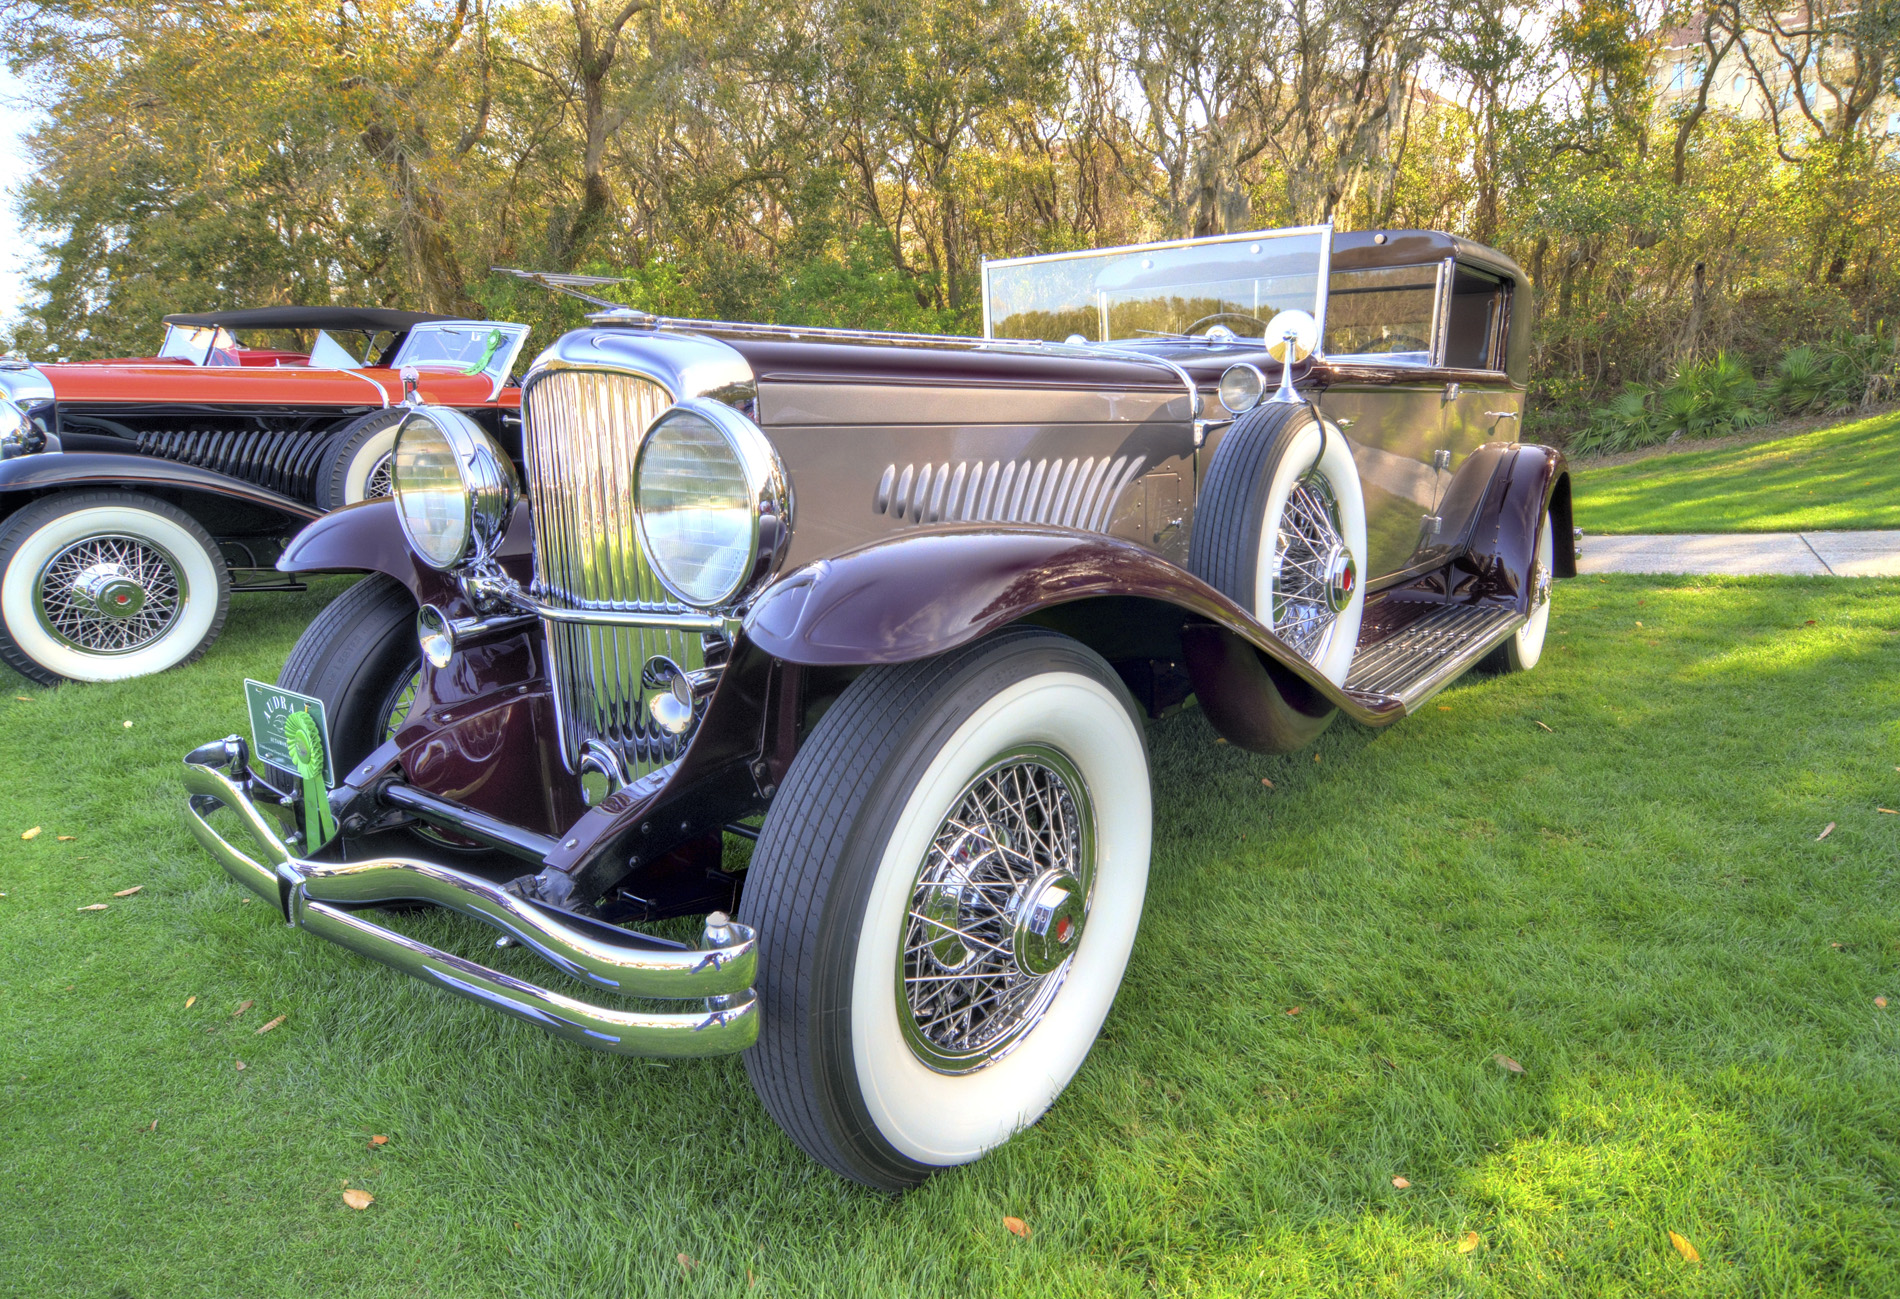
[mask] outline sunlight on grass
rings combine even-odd
[[[1843,530],[1900,528],[1900,413],[1889,413],[1750,447],[1708,451],[1688,450],[1602,469],[1579,471],[1575,483],[1575,521],[1589,534]]]
[[[1899,1294],[1900,936],[1892,905],[1899,867],[1900,749],[1900,582],[1621,577],[1561,583],[1544,664],[1524,677],[1470,677],[1388,732],[1337,724],[1307,753],[1262,758],[1219,743],[1194,709],[1149,727],[1157,796],[1152,885],[1128,981],[1093,1055],[1051,1115],[992,1157],[895,1201],[848,1186],[805,1160],[762,1114],[738,1060],[646,1062],[586,1053],[290,930],[221,875],[180,826],[177,759],[191,745],[245,726],[239,679],[272,676],[299,628],[340,583],[301,597],[240,599],[228,634],[203,663],[139,683],[49,690],[0,681],[0,943],[6,945],[3,1168],[17,1204],[0,1222],[9,1285],[28,1295],[523,1295],[1554,1296]],[[401,928],[492,961],[481,930],[450,916],[403,915]],[[344,1182],[377,1197],[363,1213],[342,1206]],[[1670,1247],[1670,1230],[1694,1242],[1700,1265]],[[1026,1241],[1002,1229],[1006,1213],[1031,1224]]]

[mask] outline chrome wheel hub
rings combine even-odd
[[[914,882],[900,950],[897,996],[900,1023],[912,1052],[930,1068],[943,1073],[972,1073],[1006,1054],[1040,1022],[1063,982],[1085,927],[1093,877],[1093,812],[1079,774],[1066,756],[1033,745],[998,758],[965,787],[940,825]]]
[[[1317,659],[1326,647],[1338,617],[1350,605],[1357,586],[1356,565],[1344,542],[1336,498],[1328,482],[1317,473],[1309,473],[1296,483],[1283,508],[1273,556],[1273,606],[1270,612],[1274,631],[1306,659]]]
[[[63,549],[47,563],[37,584],[37,614],[44,629],[67,645],[88,653],[113,655],[131,653],[156,642],[172,628],[183,609],[187,595],[179,568],[173,557],[147,541],[129,536],[110,535],[86,538]]]
[[[128,571],[122,563],[100,563],[88,567],[75,578],[73,585],[75,597],[91,604],[99,615],[121,619],[133,617],[140,613],[146,601],[146,593],[137,576]]]

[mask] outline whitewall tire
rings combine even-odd
[[[853,683],[812,732],[775,799],[749,869],[740,918],[760,931],[763,1032],[747,1068],[766,1108],[805,1151],[847,1177],[890,1191],[913,1185],[934,1171],[974,1160],[1040,1118],[1084,1062],[1117,993],[1139,923],[1149,860],[1152,809],[1144,739],[1133,703],[1109,666],[1079,643],[1043,630],[1014,630],[925,663],[873,669]]]
[[[216,637],[228,612],[229,574],[212,538],[189,514],[164,501],[130,492],[89,491],[44,498],[14,513],[0,529],[0,659],[30,678],[50,685],[60,680],[115,681],[155,673],[199,657]]]
[[[348,425],[337,434],[319,479],[319,504],[330,509],[390,495],[392,491],[390,474],[398,425],[407,413],[406,407],[373,412]]]
[[[1363,618],[1366,553],[1366,516],[1362,488],[1345,434],[1303,404],[1267,404],[1245,414],[1225,433],[1212,459],[1196,513],[1189,560],[1189,569],[1244,607],[1336,685],[1343,685],[1350,671]]]

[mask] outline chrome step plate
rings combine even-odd
[[[1356,694],[1398,699],[1410,713],[1519,628],[1526,619],[1513,609],[1492,605],[1430,605],[1422,615],[1404,621],[1397,629],[1370,643],[1362,642],[1345,687]],[[1412,613],[1412,602],[1392,602],[1381,619],[1371,607],[1366,611],[1370,631],[1393,616]]]

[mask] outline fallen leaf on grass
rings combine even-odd
[[[283,1023],[287,1019],[287,1015],[279,1015],[279,1016],[267,1022],[255,1031],[256,1035],[261,1035],[270,1031]]]
[[[1502,1054],[1494,1055],[1494,1059],[1499,1066],[1512,1073],[1521,1074],[1526,1072],[1524,1066],[1515,1060]]]
[[[1635,626],[1640,627],[1644,625],[1641,620],[1635,620]]]
[[[1668,1232],[1670,1243],[1684,1259],[1691,1263],[1700,1263],[1700,1256],[1692,1244],[1681,1235],[1672,1230]]]
[[[1810,619],[1806,620],[1804,625],[1816,625],[1816,620]]]
[[[1554,733],[1554,729],[1540,721],[1534,719],[1535,725],[1549,733]]]
[[[1397,1189],[1408,1189],[1411,1185],[1410,1181],[1402,1176],[1393,1176],[1391,1179],[1392,1186]]]
[[[237,1060],[235,1063],[235,1070],[242,1071],[247,1068],[246,1064],[241,1060]]]
[[[1264,786],[1271,789],[1275,787],[1273,782],[1267,778],[1262,778],[1261,783]]]
[[[358,1211],[367,1209],[375,1198],[372,1194],[357,1188],[352,1188],[342,1191],[342,1199],[347,1206]]]
[[[25,841],[30,841],[39,836],[42,832],[42,827],[36,826],[21,834],[21,839]]]
[[[684,1252],[676,1254],[676,1260],[684,1271],[690,1272],[694,1264],[694,1260]]]
[[[1878,996],[1874,999],[1874,1003],[1877,1008],[1885,1009],[1888,1003],[1887,998],[1883,996]]]
[[[129,719],[122,722],[122,724],[124,729],[131,729],[133,726],[133,722]]]
[[[80,912],[93,911],[102,911],[108,909],[108,904],[101,903],[97,904],[92,904],[78,908]]]
[[[1225,738],[1217,737],[1214,742],[1217,745],[1225,745],[1229,743]],[[1900,771],[1900,766],[1895,769]]]
[[[1836,823],[1830,821],[1823,830],[1817,837],[1816,842],[1823,840],[1829,836],[1836,827]]]
[[[1900,815],[1900,811],[1883,807],[1877,807],[1877,811],[1881,813],[1888,814]]]
[[[15,696],[16,701],[23,702],[32,702],[31,697],[19,696]]]
[[[1457,1249],[1460,1254],[1467,1254],[1472,1252],[1479,1246],[1481,1239],[1478,1233],[1474,1231],[1468,1231],[1460,1240]]]
[[[156,1131],[158,1128],[159,1120],[155,1118],[149,1126],[147,1131]]]
[[[1002,1221],[1006,1229],[1019,1238],[1027,1239],[1031,1233],[1031,1229],[1025,1221],[1019,1218],[1011,1216],[1005,1216]]]
[[[197,999],[195,995],[190,995],[187,999],[184,1005],[184,1009],[189,1009],[193,1005],[194,1005]]]
[[[131,896],[140,892],[143,886],[135,886],[116,892],[112,895],[116,898],[122,898]]]
[[[1316,753],[1314,756],[1314,762],[1318,764],[1321,760],[1321,755]]]
[[[369,1148],[374,1148],[386,1145],[389,1139],[386,1135],[376,1134],[369,1137]]]
[[[1301,1012],[1301,1006],[1293,1006],[1286,1010],[1286,1015],[1291,1016],[1298,1016]]]
[[[1442,705],[1438,706],[1438,711],[1452,711],[1451,706]]]
[[[246,999],[239,1005],[233,1013],[232,1018],[240,1017],[255,1004],[252,999]]]

